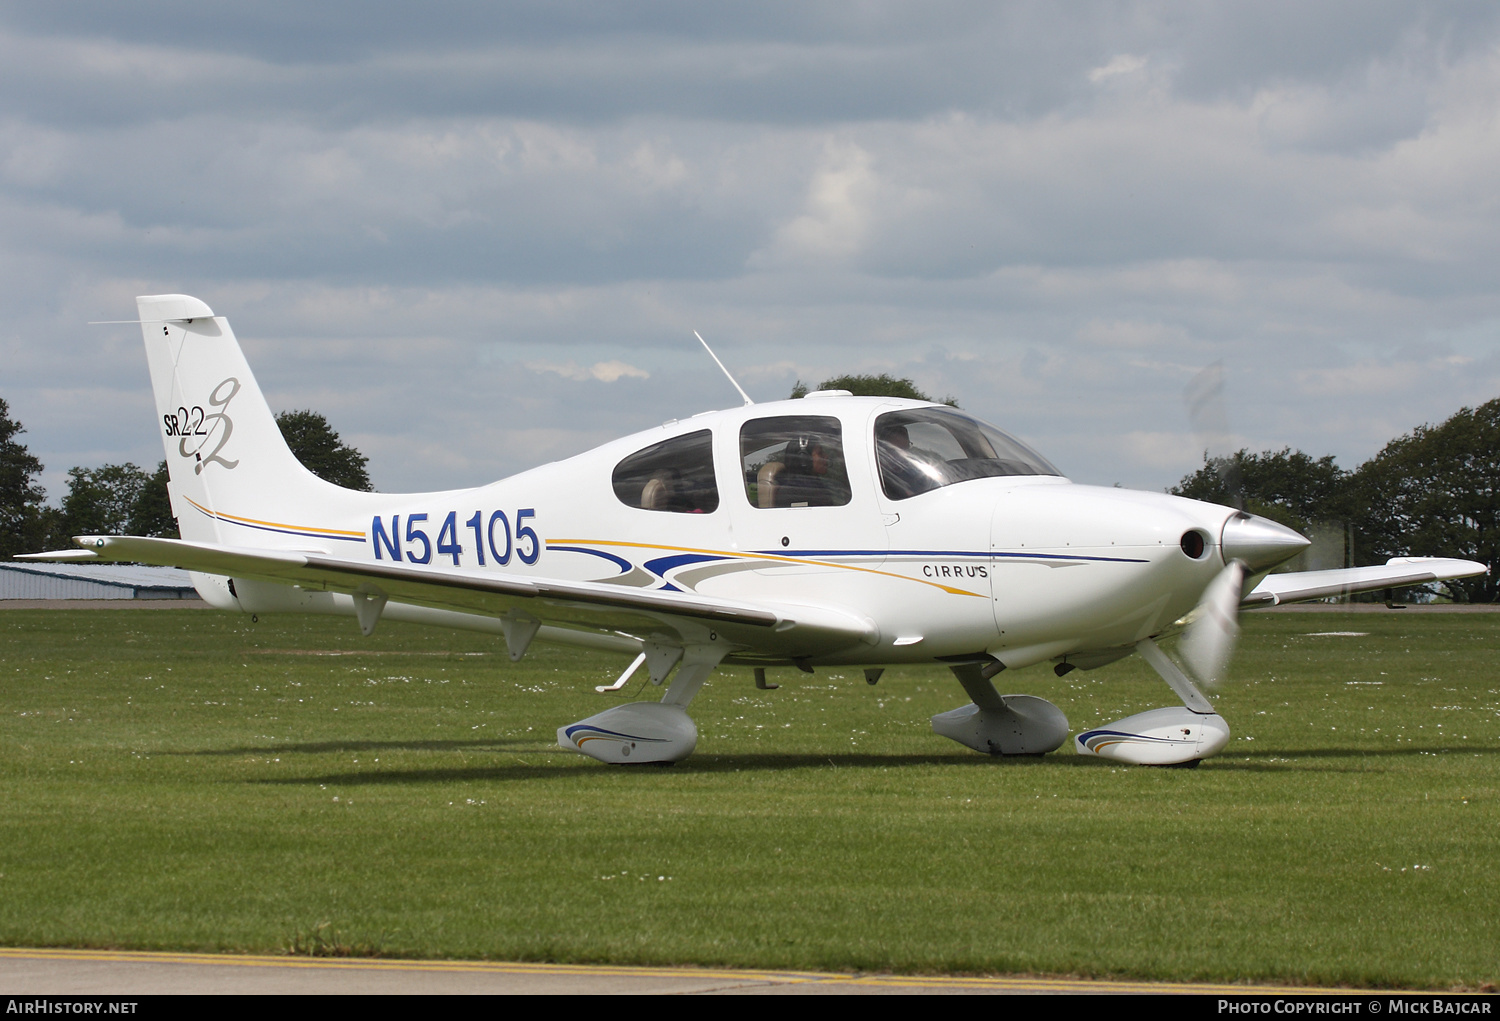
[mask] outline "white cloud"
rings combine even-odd
[[[602,361],[590,366],[581,366],[571,360],[563,364],[539,362],[528,362],[526,367],[536,372],[555,373],[568,379],[579,381],[592,379],[607,383],[612,383],[626,377],[642,379],[649,379],[651,373],[618,360]]]
[[[1088,74],[1089,81],[1095,84],[1101,83],[1113,78],[1135,74],[1145,69],[1148,64],[1147,58],[1128,54],[1121,54],[1116,56],[1106,64],[1091,70]]]
[[[828,140],[823,157],[812,177],[801,215],[779,228],[771,252],[751,258],[751,265],[774,265],[779,262],[819,264],[842,263],[859,254],[868,236],[873,215],[872,207],[878,187],[871,154],[856,144],[839,140]]]

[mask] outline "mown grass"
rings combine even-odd
[[[930,734],[927,717],[966,700],[941,670],[892,670],[872,689],[856,669],[780,674],[781,691],[757,692],[747,670],[718,673],[692,706],[701,733],[697,755],[674,768],[611,768],[555,749],[554,730],[609,704],[591,689],[621,669],[620,659],[540,646],[518,666],[488,637],[384,624],[368,641],[345,619],[236,617],[208,611],[5,611],[0,636],[0,943],[911,971],[1018,972],[1432,987],[1483,986],[1500,976],[1500,682],[1495,675],[1500,614],[1248,614],[1235,674],[1219,703],[1236,734],[1227,753],[1195,770],[1125,768],[1060,752],[1039,760],[991,761]],[[1045,668],[1005,675],[1001,687],[1051,697],[1078,729],[1171,701],[1166,687],[1135,660],[1058,680]],[[1371,631],[1367,637],[1307,635],[1324,631]]]

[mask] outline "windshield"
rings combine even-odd
[[[885,413],[876,419],[875,434],[877,460],[883,490],[889,499],[900,500],[943,487],[977,478],[1026,475],[1060,475],[1057,469],[1026,445],[995,428],[954,410],[924,408]]]

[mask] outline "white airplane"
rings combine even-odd
[[[1001,672],[1049,662],[1058,675],[1141,654],[1181,702],[1075,735],[1076,753],[1141,764],[1193,764],[1224,749],[1230,730],[1198,687],[1222,679],[1235,641],[1237,608],[1471,576],[1487,568],[1461,559],[1398,558],[1381,567],[1268,575],[1310,543],[1290,528],[1233,509],[1160,494],[1072,484],[1036,452],[999,430],[945,405],[827,391],[677,420],[486,486],[421,495],[347,491],[313,476],[292,455],[226,321],[195,297],[159,294],[136,299],[170,472],[170,497],[182,539],[80,535],[77,548],[36,558],[133,561],[189,569],[205,601],[244,613],[299,612],[351,615],[368,636],[382,618],[501,633],[515,661],[536,641],[574,644],[634,657],[610,691],[621,689],[643,664],[662,699],[622,704],[558,730],[559,745],[610,763],[676,762],[693,752],[698,732],[686,709],[719,663],[750,665],[761,688],[769,667],[862,666],[871,685],[890,664],[938,663],[950,668],[971,701],[931,719],[933,730],[985,754],[1032,755],[1054,751],[1070,736],[1065,714],[1045,698],[997,692],[991,680]],[[1157,643],[1179,632],[1178,665]]]

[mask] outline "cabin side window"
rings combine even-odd
[[[654,444],[627,457],[616,466],[612,478],[613,488],[618,499],[628,506],[648,510],[681,513],[711,513],[717,509],[719,501],[712,460],[712,433],[708,430],[703,430]]]
[[[747,498],[753,507],[776,508],[847,505],[851,495],[843,449],[841,425],[837,418],[821,416],[783,416],[751,420],[740,429],[742,471]]]

